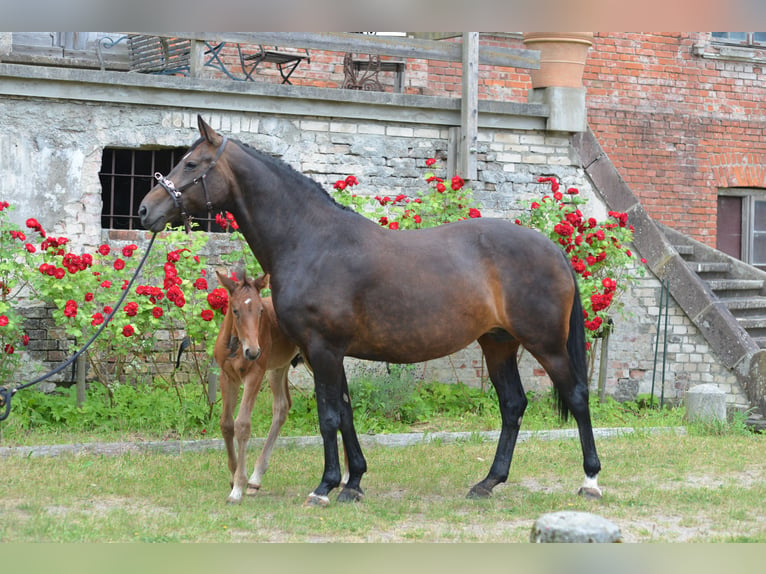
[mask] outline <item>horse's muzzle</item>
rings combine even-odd
[[[247,348],[243,348],[243,354],[246,359],[253,361],[257,360],[261,355],[262,351],[260,347],[259,347],[254,350]]]

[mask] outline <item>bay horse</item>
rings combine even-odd
[[[249,280],[242,271],[242,280],[238,281],[216,271],[219,282],[229,293],[228,306],[214,346],[214,357],[220,368],[219,386],[222,399],[220,426],[226,448],[232,488],[226,502],[235,504],[241,502],[244,493],[255,495],[260,488],[262,478],[266,471],[274,445],[292,404],[288,384],[288,372],[292,361],[299,353],[298,347],[279,329],[271,298],[260,298],[260,293],[268,284],[268,275]],[[256,462],[253,473],[248,481],[246,474],[246,451],[251,432],[252,411],[266,371],[270,371],[269,382],[273,397],[271,425],[263,448]],[[235,421],[233,414],[241,383],[244,387],[240,407]],[[234,443],[235,437],[237,442],[236,451]]]
[[[562,418],[571,413],[578,425],[585,478],[579,493],[596,499],[602,495],[596,478],[600,470],[589,410],[583,312],[575,276],[564,253],[543,234],[505,220],[478,218],[420,230],[392,231],[339,204],[318,183],[275,158],[216,132],[198,115],[199,138],[166,177],[156,173],[157,183],[142,201],[138,213],[145,228],[155,232],[192,216],[204,216],[213,209],[231,211],[257,260],[271,279],[273,305],[282,330],[295,342],[313,369],[320,431],[324,447],[324,469],[319,484],[307,497],[308,504],[326,505],[341,480],[337,435],[339,430],[348,459],[349,479],[338,495],[338,501],[358,501],[364,496],[360,483],[367,466],[355,431],[343,356],[395,363],[422,362],[450,355],[477,339],[484,353],[490,378],[498,396],[501,415],[501,430],[494,458],[486,477],[471,487],[468,497],[488,498],[496,485],[506,481],[527,401],[516,364],[520,345],[534,356],[551,378]]]

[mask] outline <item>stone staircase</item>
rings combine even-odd
[[[635,227],[634,244],[657,279],[668,282],[671,296],[699,330],[723,365],[731,370],[744,390],[753,409],[748,424],[759,429],[766,427],[763,416],[766,412],[766,273],[657,223],[648,214],[601,147],[592,130],[573,135],[573,145],[580,157],[585,173],[610,209],[628,213],[630,223]]]
[[[760,348],[766,348],[766,272],[746,264],[708,246],[690,239],[664,226],[659,226],[684,260],[688,268],[701,278],[739,324]]]

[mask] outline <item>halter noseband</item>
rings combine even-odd
[[[213,207],[212,203],[209,199],[209,196],[205,181],[208,174],[216,164],[220,158],[228,141],[228,136],[223,136],[222,142],[218,148],[214,159],[208,166],[202,174],[177,189],[172,180],[164,176],[159,172],[154,173],[154,177],[157,181],[168,193],[173,201],[176,208],[180,211],[187,233],[191,231],[191,217],[186,211],[183,205],[182,192],[186,189],[201,182],[202,184],[208,214],[212,213]]]

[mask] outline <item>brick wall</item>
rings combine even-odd
[[[766,187],[766,118],[763,105],[766,89],[763,79],[765,49],[754,54],[761,62],[703,57],[698,53],[719,54],[708,33],[611,33],[596,35],[585,70],[584,83],[587,88],[588,121],[605,151],[653,218],[715,248],[717,191],[719,186]]]

